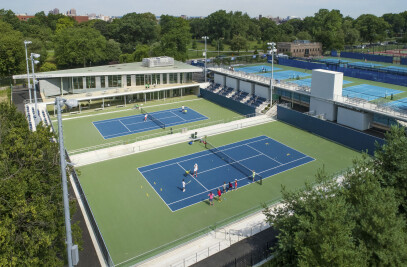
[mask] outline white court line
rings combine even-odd
[[[182,199],[176,201],[168,204],[166,203],[169,206],[176,203],[180,202],[199,195],[216,189],[220,187],[218,185],[217,187],[210,189],[209,190],[205,192],[201,192],[192,196]],[[300,158],[287,163],[285,163],[281,165],[273,167],[274,168],[267,169],[258,173],[263,173],[270,170],[286,165],[308,157],[310,158],[312,157],[306,156],[301,158]],[[284,170],[284,171],[277,173],[271,176],[278,174],[279,174],[288,170],[291,170],[298,167],[308,163],[310,162],[307,162],[292,168]],[[237,180],[237,181],[241,181],[250,178],[248,177],[247,176],[242,178]],[[250,184],[254,182],[250,182],[248,184],[238,187],[240,188]],[[190,204],[192,205],[198,203],[197,201],[196,203]],[[269,177],[264,178],[265,179]]]
[[[132,131],[124,124],[123,123],[120,119],[118,121],[130,132]]]
[[[205,151],[203,151],[188,155],[182,157],[186,157],[191,155],[205,153],[202,155],[198,155],[200,156],[190,158],[172,163],[154,168],[143,171],[142,173],[154,170],[165,167],[173,165],[178,163],[179,162],[183,162],[196,159],[202,157],[207,156],[212,154],[211,152],[207,152],[207,150]],[[239,145],[236,145],[232,147],[220,150],[221,152],[244,146],[248,144],[253,143],[267,139],[268,137],[263,139],[254,141]],[[224,146],[232,145],[243,141],[239,141],[234,143],[226,145]],[[154,165],[157,164],[168,161],[170,160],[166,160],[154,164]],[[149,165],[141,167],[141,168],[149,166]]]
[[[189,175],[204,188],[207,190],[209,190],[196,179],[195,178],[193,175],[192,176],[190,172]],[[186,172],[186,171],[181,165],[177,163],[177,165],[181,168]]]
[[[185,119],[179,116],[171,111],[170,112],[176,116],[184,121],[187,121]]]
[[[267,157],[272,160],[280,164],[282,164],[282,163],[274,159],[258,150],[254,148],[249,145],[245,145],[252,149]]]

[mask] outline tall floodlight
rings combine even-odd
[[[209,37],[208,36],[204,36],[201,38],[205,40],[205,59],[204,68],[205,82],[207,82],[207,66],[206,68],[207,64],[207,39],[209,39]]]
[[[55,101],[55,105],[57,110],[58,124],[59,146],[60,158],[60,162],[62,181],[63,196],[64,210],[65,221],[66,231],[66,239],[68,262],[68,266],[71,267],[77,264],[79,260],[78,253],[78,249],[77,245],[74,246],[72,242],[72,235],[70,219],[69,200],[68,195],[68,191],[66,171],[66,166],[67,164],[65,156],[65,152],[63,136],[62,121],[61,113],[61,109],[65,104],[69,108],[75,107],[79,103],[74,100],[67,101],[57,97]]]
[[[28,84],[29,98],[31,104],[32,102],[31,91],[31,87],[29,73],[29,65],[28,60],[27,45],[33,43],[30,41],[24,41],[25,50],[26,58],[27,75]]]
[[[267,43],[269,50],[270,48],[270,53],[272,57],[272,68],[271,72],[270,89],[270,103],[272,106],[273,89],[274,88],[273,84],[274,76],[273,77],[274,69],[274,52],[276,52],[275,43],[273,42],[269,43]]]
[[[31,59],[32,66],[33,84],[33,89],[35,104],[35,112],[34,117],[35,125],[39,125],[38,124],[40,121],[37,104],[37,95],[36,91],[37,85],[36,83],[34,65],[39,63],[39,61],[37,60],[35,60],[35,58],[39,58],[40,56],[39,54],[31,53],[30,59]]]

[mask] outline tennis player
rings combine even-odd
[[[183,190],[181,191],[185,192],[185,188],[186,184],[183,178],[182,182],[182,186]]]
[[[208,196],[209,196],[209,201],[211,206],[213,206],[213,201],[214,195],[211,191]]]
[[[147,120],[148,115],[146,113],[144,117],[144,122],[148,121]]]
[[[255,170],[252,170],[252,174],[253,182],[255,181],[255,176],[256,174]]]
[[[181,112],[184,112],[185,107],[182,105]]]
[[[197,179],[198,164],[196,162],[194,165],[194,174],[193,177],[194,175]]]
[[[221,190],[219,187],[217,191],[218,197],[218,202],[221,202],[222,201],[221,196],[222,195]]]
[[[235,184],[234,182],[235,186],[234,190],[238,189],[237,188],[237,179],[235,179]]]

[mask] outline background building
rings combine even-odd
[[[284,54],[295,57],[321,56],[322,54],[322,43],[316,42],[311,42],[307,40],[298,40],[291,43],[292,42],[278,42],[277,45],[277,53],[280,54]]]

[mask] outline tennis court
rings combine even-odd
[[[406,67],[390,66],[386,66],[388,67],[384,67],[380,69],[388,70],[393,72],[397,72],[400,73],[407,74],[407,69]]]
[[[350,62],[352,63],[348,63],[348,66],[360,67],[365,68],[373,68],[373,69],[378,67],[382,67],[384,65],[371,63],[363,62]]]
[[[272,69],[271,66],[263,65],[258,65],[256,66],[248,66],[244,67],[236,68],[237,71],[242,71],[248,73],[252,73],[267,72],[271,72]],[[274,71],[279,70],[281,70],[281,68],[275,67],[274,66]]]
[[[302,79],[298,80],[290,81],[290,83],[293,83],[297,84],[301,86],[307,86],[311,87],[312,78],[305,78],[307,79]],[[351,83],[354,83],[351,81],[343,80],[343,85]]]
[[[386,97],[392,95],[403,93],[403,91],[387,88],[376,86],[365,84],[359,84],[361,85],[357,85],[349,87],[343,88],[342,95],[342,96],[355,98],[359,98],[364,99],[369,101],[377,99],[382,97]]]
[[[318,61],[326,63],[336,64],[341,63],[347,63],[351,62],[351,61],[339,59],[329,58],[325,58],[327,59],[318,59]]]
[[[396,101],[394,101],[387,103],[388,106],[405,111],[407,111],[407,98],[402,98],[404,99],[400,99]]]
[[[260,136],[253,138],[216,148],[209,144],[206,145],[208,149],[204,151],[162,162],[138,168],[139,171],[169,208],[173,212],[208,199],[208,194],[211,190],[216,196],[216,189],[221,187],[224,182],[238,180],[238,188],[253,183],[252,178],[252,170],[256,171],[256,182],[263,179],[310,162],[314,159],[273,139],[266,136]],[[195,163],[199,165],[198,177],[196,178],[185,172],[192,170]],[[185,193],[182,190],[182,182],[183,178],[187,184]],[[204,146],[203,142],[198,144]]]
[[[207,117],[197,112],[190,108],[186,107],[187,113],[182,112],[180,108],[166,110],[148,113],[148,117],[146,121],[144,121],[144,114],[140,114],[136,115],[117,118],[93,122],[93,124],[98,130],[104,139],[108,139],[132,134],[162,128],[169,128],[167,127],[208,119]]]
[[[282,71],[274,72],[273,77],[275,78],[273,79],[279,80],[294,79],[298,77],[304,77],[311,76],[311,73],[305,73],[297,71],[287,70],[286,71]],[[262,73],[260,74],[256,74],[259,75],[264,76],[269,78],[272,75],[269,73]]]

